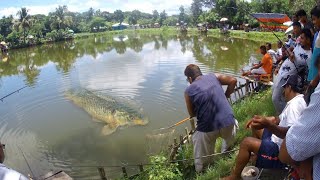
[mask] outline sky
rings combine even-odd
[[[193,0],[0,0],[0,17],[12,15],[16,15],[18,11],[22,7],[26,7],[31,15],[38,14],[43,14],[47,15],[50,11],[51,12],[56,10],[54,9],[60,5],[67,5],[69,10],[73,12],[82,12],[86,11],[91,7],[95,9],[99,9],[102,11],[106,11],[113,12],[118,9],[125,11],[131,11],[136,9],[143,12],[150,13],[155,9],[159,12],[166,10],[168,15],[177,14],[179,13],[179,8],[182,4],[185,7],[190,7]]]

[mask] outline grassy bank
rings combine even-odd
[[[150,179],[154,180],[175,179],[185,179],[210,180],[214,180],[229,175],[234,165],[237,152],[234,152],[228,155],[216,156],[214,164],[203,174],[196,174],[194,170],[193,159],[193,149],[192,144],[187,144],[181,149],[179,151],[177,158],[178,160],[185,159],[190,159],[192,160],[177,163],[165,164],[167,155],[165,153],[160,155],[154,156],[151,157],[151,163],[164,163],[160,165],[153,166],[148,169],[138,177],[135,179],[144,180]],[[238,149],[240,143],[245,137],[250,135],[252,132],[245,129],[245,125],[248,119],[257,114],[267,116],[274,115],[275,112],[273,106],[271,98],[271,90],[265,91],[247,98],[242,101],[237,103],[232,106],[236,118],[239,122],[239,130],[236,136],[236,140],[235,144],[234,149]],[[219,152],[221,145],[221,138],[216,145],[216,152]]]

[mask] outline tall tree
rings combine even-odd
[[[72,23],[72,18],[73,17],[65,15],[67,14],[65,13],[69,11],[68,10],[67,6],[59,6],[56,10],[51,17],[51,21],[52,21],[51,25],[50,25],[52,29],[64,29],[71,25]]]
[[[94,10],[91,6],[87,12],[86,11],[87,21],[91,21],[95,13],[95,11]]]
[[[114,12],[115,20],[121,24],[123,22],[124,18],[124,14],[121,10],[117,10]]]
[[[191,10],[193,18],[194,25],[195,24],[196,24],[200,15],[202,14],[202,0],[193,0],[193,1],[191,5]]]
[[[135,10],[133,11],[132,11],[130,16],[129,19],[129,23],[132,24],[137,24],[137,22],[141,17],[141,12],[139,10]]]
[[[4,36],[5,37],[12,32],[11,28],[13,24],[13,17],[12,15],[8,17],[2,17],[2,19],[0,19],[0,34]]]
[[[180,6],[179,11],[180,9],[179,20],[180,21],[185,21],[185,14],[186,16],[184,6]]]
[[[163,23],[163,21],[167,19],[167,14],[164,9],[160,14],[160,20],[159,23],[161,27]]]
[[[156,22],[158,20],[159,16],[159,14],[157,10],[153,10],[152,17],[153,22]]]
[[[17,14],[18,18],[18,20],[14,22],[14,27],[17,29],[21,29],[23,30],[24,42],[25,44],[26,40],[26,34],[27,28],[28,30],[31,26],[32,22],[31,17],[28,13],[28,10],[24,7],[25,8],[21,8],[21,10],[19,10]]]

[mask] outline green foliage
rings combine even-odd
[[[9,41],[11,45],[14,46],[18,45],[20,41],[19,40],[19,39],[21,35],[21,33],[18,33],[20,32],[13,30],[15,31],[13,31],[8,35],[6,39],[7,39],[8,43]]]
[[[153,165],[152,165],[136,178],[138,180],[182,180],[182,174],[178,168],[178,164],[176,163],[168,163],[168,161],[166,157],[162,155],[159,155],[155,156],[151,156],[150,159],[151,164],[155,164]]]
[[[198,22],[202,23],[207,22],[213,24],[220,19],[218,13],[217,13],[214,11],[210,11],[202,13],[199,17]]]
[[[169,26],[175,26],[177,22],[179,22],[178,18],[171,16],[169,17],[165,20],[164,20],[163,24]]]
[[[202,9],[203,3],[202,5],[202,0],[193,0],[192,4],[191,5],[191,10],[193,18],[193,23],[196,24],[198,23],[198,19],[199,17],[202,13]]]
[[[13,17],[11,16],[7,17],[3,17],[1,20],[0,18],[0,34],[5,37],[12,32],[12,29],[11,28],[13,24],[12,21],[13,21]]]
[[[125,19],[124,14],[121,10],[116,10],[114,13],[115,19],[117,22],[122,23],[124,19]]]
[[[160,26],[162,26],[164,21],[167,19],[167,14],[164,9],[160,14],[160,17],[159,22]]]
[[[54,30],[46,34],[47,38],[52,41],[60,41],[70,37],[70,33],[66,30],[61,29],[59,30]]]
[[[91,21],[90,22],[90,26],[91,32],[97,31],[101,31],[100,30],[102,27],[104,31],[105,29],[105,22],[106,22],[104,18],[100,17],[93,17]]]
[[[310,12],[313,7],[317,4],[317,1],[315,0],[294,0],[293,3],[293,10],[294,12],[302,8],[303,6],[303,8],[306,12],[309,17],[310,17]]]

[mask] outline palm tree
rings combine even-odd
[[[54,14],[51,18],[52,21],[51,26],[52,29],[57,28],[58,30],[60,29],[64,29],[72,24],[72,18],[71,16],[67,16],[66,13],[68,10],[67,6],[59,6],[54,13]]]
[[[19,10],[17,14],[18,18],[18,19],[13,21],[14,25],[13,25],[15,29],[23,29],[24,43],[26,42],[26,30],[31,27],[32,21],[31,17],[28,13],[28,10],[24,7],[25,8],[21,8],[21,10]]]

